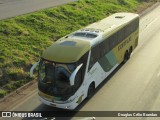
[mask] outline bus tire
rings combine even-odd
[[[123,63],[126,63],[127,62],[129,58],[129,54],[128,50],[127,50],[124,55],[124,58]]]
[[[95,90],[95,86],[94,82],[92,82],[89,87],[88,89],[87,98],[88,99],[90,99],[94,94]]]
[[[129,59],[133,50],[132,45],[129,50],[129,52],[128,59]]]

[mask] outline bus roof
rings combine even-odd
[[[69,39],[61,40],[60,40],[56,42],[45,50],[42,55],[42,59],[43,58],[47,60],[61,63],[72,63],[78,61],[81,57],[82,56],[90,49],[90,45],[89,41],[85,41],[72,39],[68,38]]]
[[[138,16],[140,15],[133,13],[125,13],[121,12],[123,13],[116,13],[108,17],[101,20],[90,25],[67,36],[68,38],[72,38],[84,40],[88,40],[90,43],[91,47],[95,46],[96,45],[100,43],[98,42],[102,42],[101,41],[104,36],[106,38],[113,34],[117,31],[125,26],[135,19],[140,17]]]
[[[125,13],[121,12],[123,13],[116,13],[106,18],[92,24],[86,27],[86,29],[92,29],[90,28],[94,29],[92,28],[97,29],[101,30],[99,31],[106,33],[104,32],[108,32],[108,33],[112,31],[113,29],[118,28],[125,25],[138,17],[140,15],[133,13]]]
[[[102,38],[103,37],[108,37],[115,32],[126,25],[133,20],[137,18],[138,18],[138,14],[130,13],[116,13],[106,18],[92,24],[82,29],[72,33],[71,34],[64,37],[55,42],[52,46],[48,47],[43,53],[42,58],[43,58],[50,61],[65,63],[70,63],[75,62],[78,60],[92,47],[98,44]]]

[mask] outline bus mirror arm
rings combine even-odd
[[[37,62],[31,67],[30,72],[30,76],[32,79],[33,75],[33,72],[35,68],[36,68],[39,63],[39,61]]]
[[[76,75],[81,67],[82,67],[83,63],[79,65],[74,71],[71,75],[69,79],[70,81],[70,85],[73,86],[74,84],[75,79]]]

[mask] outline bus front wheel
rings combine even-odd
[[[93,95],[95,90],[95,86],[94,83],[91,83],[88,89],[88,91],[87,98],[90,99]]]

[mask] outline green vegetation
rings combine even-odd
[[[59,38],[69,33],[81,28],[85,26],[101,19],[113,13],[125,11],[134,12],[140,7],[145,6],[145,0],[81,0],[76,2],[70,3],[66,5],[56,7],[43,10],[33,13],[16,17],[14,18],[0,21],[0,80],[0,97],[2,97],[8,93],[16,89],[27,82],[33,79],[29,79],[29,71],[31,64],[38,60],[41,56],[42,52],[46,47],[50,45]]]
[[[7,93],[7,91],[5,90],[0,89],[0,98],[4,97]]]

